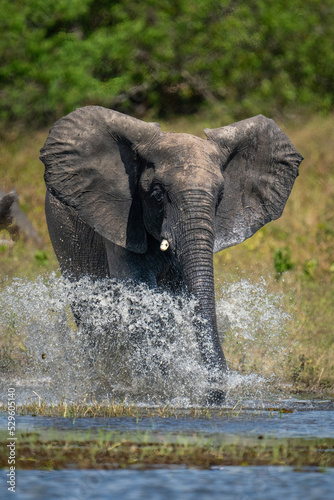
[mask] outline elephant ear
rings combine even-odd
[[[218,129],[208,129],[204,131],[209,140],[216,142],[219,147],[222,157],[222,171],[224,179],[224,191],[221,203],[218,207],[215,220],[215,236],[214,253],[240,243],[251,236],[265,224],[280,217],[289,196],[295,180],[298,175],[298,168],[303,158],[296,150],[288,138],[274,121],[263,116],[259,115]]]
[[[40,158],[45,165],[45,181],[48,190],[62,202],[75,209],[80,217],[99,234],[114,243],[137,253],[143,253],[147,250],[146,233],[142,217],[142,210],[137,188],[140,164],[136,150],[139,145],[153,140],[160,132],[159,125],[145,122],[99,106],[89,106],[76,110],[55,123],[41,152]]]

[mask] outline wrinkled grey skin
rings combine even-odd
[[[55,123],[41,152],[41,159],[45,165],[45,180],[47,188],[46,213],[50,236],[63,273],[74,281],[87,274],[95,279],[107,276],[144,282],[153,287],[168,288],[175,291],[185,288],[197,297],[202,318],[207,320],[205,331],[198,327],[198,340],[202,358],[210,370],[212,387],[211,402],[220,402],[224,393],[214,388],[222,381],[227,369],[225,358],[219,341],[216,321],[213,266],[213,253],[241,242],[252,235],[265,224],[281,215],[293,185],[302,158],[282,131],[273,121],[260,115],[225,127],[205,131],[208,140],[186,134],[161,133],[158,124],[147,123],[105,108],[91,106],[76,110]],[[165,239],[169,244],[167,251],[160,250],[160,243]]]

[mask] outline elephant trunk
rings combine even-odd
[[[210,381],[218,381],[222,379],[223,373],[227,371],[227,365],[219,339],[216,318],[213,261],[213,249],[214,241],[213,220],[215,203],[211,196],[201,191],[184,197],[182,205],[182,230],[183,234],[178,240],[181,244],[177,245],[176,252],[180,262],[185,282],[189,290],[198,300],[200,317],[204,320],[204,324],[198,320],[196,330],[198,338],[199,347],[203,361],[210,370]]]

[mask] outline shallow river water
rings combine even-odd
[[[187,417],[184,409],[181,417],[148,417],[76,418],[29,416],[16,416],[16,427],[21,431],[46,430],[52,428],[63,431],[89,431],[96,432],[103,430],[122,432],[136,431],[159,435],[178,434],[185,434],[192,435],[196,433],[202,436],[214,437],[216,441],[231,436],[256,437],[260,435],[271,436],[277,438],[334,438],[334,402],[329,400],[316,400],[310,401],[293,399],[276,401],[275,410],[273,411],[271,402],[262,401],[263,407],[256,410],[250,409],[244,409],[237,414],[219,416],[217,411],[212,410],[208,418]],[[6,429],[7,421],[5,417],[0,419],[0,430]],[[280,412],[279,408],[283,409],[284,413]],[[285,413],[286,409],[292,413]]]
[[[213,467],[209,470],[189,469],[185,467],[166,467],[141,471],[135,469],[106,471],[98,470],[20,471],[16,471],[16,498],[23,500],[72,499],[139,499],[166,500],[171,498],[199,500],[203,499],[268,500],[284,496],[289,499],[333,499],[334,469],[321,469],[313,467],[298,468],[278,466],[235,466]],[[245,443],[261,436],[297,438],[334,437],[334,402],[323,400],[308,401],[304,400],[282,400],[278,406],[293,413],[264,410],[243,410],[236,416],[217,416],[214,411],[209,418],[178,417],[154,418],[145,417],[139,418],[122,417],[116,418],[53,418],[26,416],[17,416],[17,429],[24,431],[38,431],[45,434],[57,432],[57,438],[68,431],[81,433],[86,430],[93,436],[103,430],[118,433],[148,433],[151,440],[161,441],[167,437],[171,441],[181,435],[187,435],[196,441],[197,437],[210,439],[217,444],[237,441]],[[13,498],[13,494],[7,490],[5,469],[0,474],[1,499]],[[1,418],[0,429],[6,429],[6,418]]]
[[[16,498],[23,500],[52,500],[56,499],[77,500],[93,499],[100,500],[170,500],[219,500],[275,500],[282,497],[290,500],[333,499],[334,469],[323,472],[316,470],[296,471],[289,467],[254,467],[228,466],[220,469],[210,470],[178,469],[137,471],[133,470],[101,471],[92,470],[86,471],[70,470],[47,472],[49,471],[19,471],[17,478],[17,493],[6,492],[4,471],[0,471],[0,489],[4,494],[3,499]]]
[[[222,416],[212,409],[210,418],[194,418],[186,413],[200,404],[206,388],[206,370],[201,365],[192,324],[196,305],[188,296],[178,299],[142,287],[134,289],[132,285],[107,284],[102,291],[86,281],[75,287],[54,275],[41,277],[34,282],[14,279],[0,298],[0,325],[6,325],[3,335],[9,346],[2,364],[10,374],[0,376],[0,401],[6,404],[8,387],[15,387],[16,404],[44,400],[48,402],[67,401],[126,401],[139,407],[169,405],[184,409],[182,417],[98,418],[51,418],[16,415],[16,428],[20,431],[59,432],[97,433],[102,430],[124,433],[147,433],[156,440],[176,438],[181,435],[205,437],[219,443],[269,436],[275,438],[334,438],[334,402],[329,400],[290,398],[279,383],[280,372],[289,353],[289,327],[293,319],[285,310],[281,296],[269,293],[265,283],[253,284],[246,280],[226,282],[217,305],[219,328],[226,333],[225,345],[227,353],[235,352],[245,367],[253,357],[261,358],[261,366],[256,375],[243,375],[241,370],[231,371],[226,382],[226,400],[223,406],[227,413]],[[334,469],[298,468],[278,466],[224,466],[203,470],[178,467],[138,470],[20,470],[16,471],[16,494],[8,491],[6,470],[0,470],[0,499],[15,498],[21,500],[76,499],[203,499],[268,500],[284,496],[288,499],[334,499]],[[79,298],[86,312],[86,325],[91,334],[88,339],[75,325],[68,305]],[[0,430],[8,428],[5,414],[0,420]],[[233,409],[239,413],[229,417],[228,411]]]

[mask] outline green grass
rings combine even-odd
[[[334,393],[334,179],[334,123],[332,117],[308,117],[297,117],[290,123],[279,123],[305,158],[301,165],[300,172],[282,217],[266,226],[242,244],[215,255],[214,261],[217,274],[233,275],[235,280],[250,275],[253,282],[258,282],[264,275],[270,292],[284,294],[286,311],[292,315],[288,340],[290,352],[282,361],[267,368],[280,372],[284,382],[290,384],[293,392],[306,391]],[[47,136],[47,130],[33,133],[11,130],[4,133],[0,143],[0,170],[1,188],[6,191],[15,187],[20,197],[21,206],[37,229],[44,242],[44,249],[39,249],[29,242],[19,241],[12,245],[1,245],[0,250],[0,273],[2,285],[19,275],[31,279],[44,272],[50,272],[58,267],[48,236],[44,212],[44,198],[43,165],[38,161],[39,151]],[[163,130],[192,133],[203,136],[202,128],[223,126],[227,123],[217,113],[212,117],[203,115],[190,118],[185,117],[161,125]],[[227,332],[226,355],[232,368],[240,369],[242,354],[242,349],[231,343],[229,348],[229,332]],[[241,367],[245,373],[259,371],[265,353],[259,349],[254,355],[254,363]],[[5,239],[9,236],[1,232],[0,239]],[[10,337],[8,330],[2,334],[4,344],[4,334]]]
[[[84,400],[78,403],[68,404],[64,401],[53,405],[41,399],[16,407],[16,415],[29,415],[43,417],[59,417],[70,419],[72,423],[72,430],[64,430],[52,427],[30,431],[16,430],[16,469],[55,470],[67,468],[86,469],[103,469],[107,470],[133,467],[143,469],[174,466],[193,467],[204,469],[227,465],[282,465],[300,468],[307,466],[317,467],[321,470],[334,466],[334,438],[275,438],[259,434],[255,436],[235,436],[228,434],[215,434],[210,437],[197,432],[185,433],[163,433],[154,431],[157,420],[168,418],[179,419],[229,419],[243,420],[261,418],[285,418],[284,413],[293,413],[293,409],[271,407],[248,410],[237,403],[234,408],[226,409],[192,408],[188,409],[167,406],[152,408],[141,408],[123,403],[99,403],[89,404]],[[133,418],[133,430],[123,432],[98,428],[93,425],[87,430],[82,430],[76,426],[78,418],[110,418]],[[8,431],[0,431],[0,468],[8,467]],[[152,419],[152,429],[145,431],[136,429],[136,425],[142,417]],[[7,407],[2,407],[0,415],[5,419],[7,415]]]
[[[120,433],[101,430],[97,432],[88,431],[84,432],[71,431],[64,432],[51,429],[46,431],[18,432],[16,444],[16,469],[55,470],[64,468],[89,469],[115,469],[136,467],[143,469],[178,465],[206,469],[216,466],[231,465],[281,465],[298,467],[313,466],[323,469],[334,466],[334,439],[302,439],[298,438],[282,439],[266,438],[260,435],[254,438],[225,438],[217,442],[217,438],[211,439],[198,434],[157,436],[151,433],[134,432],[128,433]],[[8,466],[7,433],[2,431],[0,435],[0,468]]]
[[[82,400],[76,402],[68,403],[64,400],[55,404],[49,403],[40,397],[35,393],[39,400],[28,401],[22,405],[18,405],[15,410],[17,415],[27,415],[47,417],[56,417],[71,418],[74,423],[77,418],[103,418],[126,417],[140,418],[144,417],[153,418],[181,418],[186,417],[212,419],[213,416],[233,418],[243,417],[264,415],[273,416],[276,412],[281,416],[286,413],[293,413],[293,409],[270,407],[260,407],[256,410],[247,410],[245,406],[239,401],[235,404],[233,408],[223,409],[204,407],[181,408],[169,405],[143,408],[126,402],[108,402],[104,401],[98,402],[87,402],[86,397]],[[5,415],[8,408],[0,403],[0,414]]]

